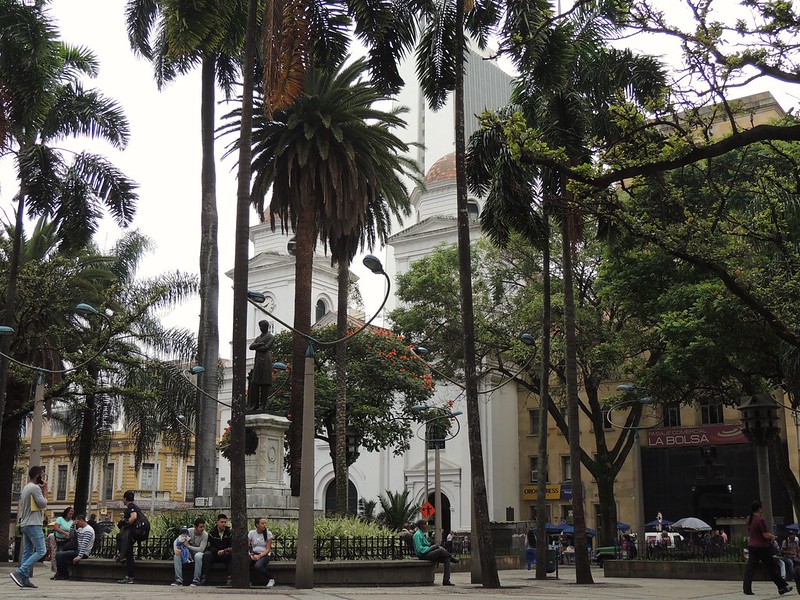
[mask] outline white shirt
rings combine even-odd
[[[273,538],[272,532],[267,529],[262,534],[255,529],[249,531],[248,538],[251,548],[251,552],[259,554],[263,553],[266,549],[268,541]]]

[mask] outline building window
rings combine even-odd
[[[538,456],[529,457],[530,473],[530,479],[531,483],[538,483],[540,474],[540,464]],[[548,482],[547,472],[545,471],[541,474],[544,476],[544,480]]]
[[[108,463],[105,468],[104,473],[104,500],[109,500],[113,499],[114,491],[114,475],[115,467],[114,463]]]
[[[292,237],[287,244],[287,251],[289,255],[294,256],[296,255],[296,238]]]
[[[315,320],[319,320],[328,312],[326,304],[323,299],[319,299],[316,304],[315,311]]]
[[[701,423],[705,425],[718,424],[724,423],[723,414],[723,408],[721,404],[703,404],[701,407]]]
[[[613,417],[611,410],[603,410],[601,414],[602,414],[602,422],[604,430],[609,430],[614,428],[611,420]]]
[[[185,498],[185,502],[193,502],[195,497],[195,466],[187,466],[186,475]]]
[[[57,469],[57,484],[56,501],[62,501],[66,500],[67,486],[67,465],[59,465]]]
[[[467,205],[469,219],[478,219],[480,210],[478,203],[474,200],[468,200]]]
[[[562,456],[561,459],[562,481],[567,482],[571,481],[571,456]]]
[[[12,490],[12,501],[18,501],[20,497],[22,488],[22,475],[19,473],[15,473],[15,476],[13,477]]]
[[[663,414],[663,426],[671,428],[680,427],[681,425],[680,407],[665,407]]]
[[[537,506],[535,503],[530,505],[530,518],[529,520],[538,522]],[[551,521],[550,515],[551,513],[551,507],[549,504],[545,506],[544,519],[546,523]]]
[[[538,435],[540,427],[540,411],[537,407],[537,409],[531,409],[527,412],[529,412],[530,435]]]
[[[156,480],[155,465],[152,463],[143,463],[141,470],[141,488],[145,490],[150,490],[154,489]]]

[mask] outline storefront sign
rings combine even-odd
[[[546,500],[571,500],[572,496],[572,490],[571,483],[564,483],[562,484],[548,484],[546,487]],[[530,484],[532,485],[523,486],[522,492],[523,500],[536,500],[538,497],[538,484]]]
[[[649,430],[647,442],[648,447],[667,447],[690,446],[719,445],[741,443],[746,443],[747,439],[742,432],[740,425],[726,424],[710,425],[695,427],[660,429]]]

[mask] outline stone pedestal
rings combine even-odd
[[[259,441],[255,454],[246,456],[245,461],[248,513],[253,509],[267,509],[270,514],[262,514],[272,520],[276,517],[295,518],[298,507],[298,498],[292,497],[289,489],[284,480],[284,439],[289,426],[289,420],[284,417],[265,413],[246,415],[246,427],[256,433]]]

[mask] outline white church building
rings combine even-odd
[[[431,253],[438,245],[456,243],[455,157],[453,153],[453,118],[452,101],[436,114],[426,108],[417,85],[408,85],[395,100],[411,110],[406,116],[408,127],[401,137],[424,144],[415,157],[424,173],[424,189],[417,187],[411,195],[413,216],[397,227],[386,248],[378,253],[391,279],[408,271],[413,262]],[[518,419],[517,386],[509,385],[479,396],[490,518],[493,522],[520,518]],[[412,439],[410,450],[400,457],[393,456],[391,448],[378,452],[363,452],[349,470],[351,494],[362,500],[377,500],[379,494],[409,489],[412,502],[422,505],[428,499],[434,504],[434,478],[433,451],[427,457],[422,432]],[[267,298],[266,309],[290,324],[293,320],[294,276],[293,238],[263,223],[251,227],[250,236],[253,250],[249,264],[249,289],[264,293]],[[460,431],[440,453],[443,530],[469,531],[471,518],[470,466],[466,414],[459,416]],[[473,51],[466,74],[467,90],[466,98],[467,136],[477,128],[476,115],[484,110],[505,105],[510,95],[510,77]],[[337,294],[336,269],[331,267],[329,258],[319,253],[315,260],[312,287],[312,323],[322,318],[335,307]],[[327,442],[315,440],[315,508],[322,512],[334,494],[334,475]],[[441,406],[452,400],[452,410],[466,413],[464,393],[457,385],[436,382],[435,395],[429,404]],[[264,316],[253,307],[248,307],[248,336],[251,341],[259,334],[257,323]],[[474,240],[481,234],[477,218],[481,208],[479,199],[470,199],[470,216],[475,219],[471,232]],[[230,465],[225,459],[220,459],[220,492],[229,485]],[[230,381],[227,377],[220,398],[230,397]],[[405,67],[407,81],[414,82],[413,65]],[[223,427],[231,415],[226,408],[219,414]],[[360,284],[375,285],[371,274],[360,279]],[[482,389],[492,389],[497,382],[482,381]],[[397,306],[393,296],[387,305]],[[275,331],[283,328],[274,322]],[[429,495],[426,499],[426,474]]]

